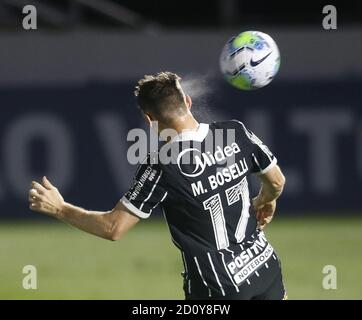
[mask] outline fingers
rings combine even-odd
[[[266,225],[270,223],[273,217],[273,212],[268,210],[264,210],[267,208],[263,208],[261,209],[256,211],[255,214],[257,221],[257,227],[261,230],[263,230],[264,229]]]
[[[257,225],[257,229],[263,230],[265,228],[266,224],[267,223],[265,223],[258,221]]]
[[[41,212],[42,211],[42,207],[40,203],[36,202],[33,202],[32,204],[31,202],[29,206],[30,210],[35,211]]]
[[[30,189],[29,193],[29,197],[31,197],[35,199],[41,200],[43,199],[43,195],[41,195],[35,188],[31,188],[33,189]]]
[[[255,216],[256,214],[256,219],[259,221],[261,218],[262,217],[260,212],[258,211],[256,211]]]
[[[258,216],[260,217],[257,217],[257,227],[261,230],[263,230],[267,224],[268,225],[272,220],[272,216],[266,217],[262,216]]]
[[[35,181],[32,181],[30,190],[29,191],[28,196],[29,206],[30,210],[39,212],[44,213],[48,213],[48,208],[49,196],[51,196],[51,194],[50,190],[54,190],[55,188],[46,177],[43,177],[42,182],[42,184]]]
[[[28,199],[29,203],[34,203],[39,200],[36,199],[36,198],[30,195],[29,194]]]
[[[39,211],[41,207],[42,197],[43,196],[39,195],[35,189],[31,189],[29,192],[28,199],[29,203],[29,207],[30,209],[35,211]]]
[[[43,213],[44,212],[46,212],[44,208],[45,208],[46,204],[44,196],[38,194],[35,189],[31,189],[29,192],[28,200],[29,202],[29,208],[30,210]]]
[[[32,181],[31,186],[31,188],[36,190],[41,196],[43,194],[48,190],[45,188],[39,183],[35,181]]]
[[[45,175],[42,179],[42,183],[45,188],[49,190],[50,190],[54,188],[55,188],[46,177]]]
[[[28,196],[29,206],[30,209],[34,211],[41,211],[42,205],[42,204],[44,201],[44,196],[38,193],[37,189],[33,188],[34,189],[30,189]]]

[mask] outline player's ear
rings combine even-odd
[[[192,100],[190,96],[189,95],[185,95],[185,103],[189,110],[190,108],[191,110],[192,104]]]

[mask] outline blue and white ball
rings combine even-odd
[[[274,40],[267,34],[257,31],[247,31],[241,33],[235,37],[231,38],[225,45],[222,51],[220,59],[220,65],[221,71],[228,82],[239,89],[250,90],[263,87],[270,83],[277,73],[280,65],[280,55],[279,50]]]

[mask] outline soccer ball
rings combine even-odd
[[[228,82],[239,89],[250,90],[263,87],[270,83],[277,73],[280,65],[280,56],[278,48],[273,39],[267,34],[257,31],[247,31],[241,33],[235,37],[231,38],[225,45],[221,53],[220,62],[221,71]]]

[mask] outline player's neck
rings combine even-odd
[[[191,113],[190,113],[185,116],[177,118],[177,121],[171,123],[166,127],[160,126],[161,132],[165,129],[171,129],[175,130],[175,133],[180,134],[183,132],[190,131],[196,131],[199,127],[199,122],[195,119]],[[174,137],[172,137],[168,135],[168,139],[166,140],[170,140]]]
[[[193,114],[188,114],[187,116],[179,118],[176,122],[172,124],[172,129],[174,129],[179,134],[185,131],[195,131],[198,129],[199,125],[198,121],[191,115]]]

